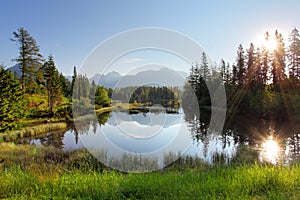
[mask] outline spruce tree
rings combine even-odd
[[[234,63],[232,66],[232,76],[231,81],[232,85],[236,85],[238,81],[238,70],[236,65]]]
[[[261,76],[263,84],[266,85],[268,81],[268,73],[270,66],[270,56],[271,58],[270,54],[269,49],[268,49],[264,46],[263,45],[262,54],[262,63]],[[268,32],[266,32],[265,36],[265,40],[268,41],[270,36]]]
[[[230,85],[230,76],[231,78],[230,69],[230,65],[228,61],[226,66],[225,70],[226,68],[225,75],[225,85],[228,86]]]
[[[79,99],[80,94],[79,93],[79,88],[77,78],[77,71],[75,66],[74,65],[73,72],[73,73],[71,85],[71,93],[73,98],[75,99]]]
[[[290,44],[288,48],[287,56],[289,61],[289,67],[290,65],[289,72],[289,77],[292,79],[299,79],[300,77],[300,37],[299,32],[295,27],[291,32],[289,36],[289,40]]]
[[[226,81],[226,65],[224,60],[222,59],[221,58],[220,67],[221,75],[223,83],[227,82]]]
[[[204,80],[207,81],[210,79],[210,71],[209,69],[207,56],[205,52],[203,52],[202,55],[201,69],[199,70],[201,70],[201,74]]]
[[[59,74],[56,68],[53,57],[51,54],[48,58],[47,62],[45,62],[43,67],[45,72],[46,86],[48,97],[48,105],[51,113],[53,114],[54,105],[61,99],[61,87],[62,85],[60,79]]]
[[[96,85],[94,80],[93,79],[91,86],[89,94],[89,97],[91,101],[91,104],[94,104],[95,100]]]
[[[0,132],[2,132],[6,130],[11,130],[16,128],[20,125],[19,120],[23,118],[25,113],[24,111],[23,96],[21,85],[18,80],[14,79],[12,72],[8,70],[5,70],[1,65],[0,67],[0,100],[1,98],[0,105]]]
[[[280,85],[283,81],[285,77],[285,49],[282,35],[278,33],[277,29],[275,33],[275,37],[277,44],[277,46],[275,50],[274,51],[273,55],[272,70],[272,75],[274,88],[277,92],[280,88]]]
[[[245,75],[246,71],[245,67],[245,63],[244,50],[242,45],[240,44],[238,48],[237,55],[237,76],[238,84],[240,85],[245,83]]]
[[[21,76],[22,90],[24,94],[25,90],[25,82],[26,76],[29,76],[30,80],[32,81],[34,74],[39,66],[40,66],[40,62],[42,61],[42,57],[40,53],[39,52],[39,47],[36,42],[34,38],[30,35],[28,31],[21,27],[16,31],[18,32],[13,32],[14,37],[15,38],[10,40],[13,41],[18,45],[19,55],[14,61],[20,63],[20,68],[22,73]]]
[[[254,43],[251,43],[249,48],[247,52],[247,82],[249,83],[253,82],[255,71],[254,65],[255,59],[255,50],[254,50],[255,48],[253,44]]]

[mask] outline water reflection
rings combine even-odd
[[[152,152],[156,149],[163,148],[174,140],[175,134],[180,126],[186,127],[188,131],[184,133],[186,138],[191,144],[188,149],[180,152],[191,156],[196,156],[209,163],[214,163],[221,156],[227,163],[235,156],[240,145],[245,145],[258,150],[260,160],[275,164],[282,163],[289,163],[300,158],[300,136],[299,132],[300,128],[294,124],[276,123],[270,123],[263,121],[257,121],[240,118],[226,122],[224,131],[220,133],[214,132],[208,129],[210,121],[209,113],[201,111],[201,117],[191,113],[184,112],[181,108],[177,113],[140,113],[131,115],[125,112],[117,112],[105,113],[98,115],[98,119],[88,119],[84,121],[78,126],[70,126],[69,129],[63,132],[51,132],[39,137],[22,139],[18,143],[35,145],[50,146],[66,150],[73,149],[78,149],[84,147],[81,141],[85,139],[95,142],[96,146],[104,137],[117,146],[129,152],[144,153]],[[147,136],[146,133],[132,132],[135,136],[139,134],[143,136],[142,138],[124,134],[120,128],[120,123],[116,123],[116,119],[122,121],[122,127],[130,131],[136,127],[142,127],[151,125],[153,117],[164,120],[163,124],[159,129],[163,134]],[[181,140],[176,147],[170,149],[171,152],[178,153]],[[147,137],[147,141],[142,139]]]

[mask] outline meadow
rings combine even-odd
[[[202,162],[184,158],[180,159],[167,168],[159,171],[148,173],[126,173],[117,171],[106,167],[100,163],[85,150],[80,150],[69,152],[64,152],[56,149],[3,143],[0,149],[0,198],[15,199],[300,199],[300,165],[296,163],[286,166],[277,166],[255,162],[251,163],[237,163],[227,164],[220,162],[212,166]]]

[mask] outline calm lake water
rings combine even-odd
[[[214,163],[217,157],[222,156],[227,162],[237,155],[238,149],[241,145],[249,146],[253,149],[258,150],[258,160],[270,162],[274,164],[281,163],[287,164],[296,159],[300,159],[300,128],[294,124],[282,123],[274,123],[262,121],[251,121],[242,118],[229,120],[231,121],[226,123],[223,133],[212,133],[207,128],[208,120],[204,121],[209,117],[203,116],[204,120],[195,118],[191,119],[187,118],[182,109],[179,109],[177,113],[154,112],[131,114],[124,112],[112,112],[102,114],[93,120],[80,123],[63,132],[50,132],[42,136],[34,138],[26,138],[19,141],[19,143],[28,143],[32,145],[54,146],[54,147],[66,150],[72,150],[82,148],[86,148],[90,150],[102,150],[110,155],[111,158],[121,156],[128,152],[132,155],[143,156],[148,155],[156,158],[156,160],[161,161],[162,157],[168,154],[177,155],[181,154],[195,156],[209,163]]]

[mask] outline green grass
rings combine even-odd
[[[20,130],[16,130],[3,133],[0,133],[0,143],[3,142],[9,142],[14,141],[20,138],[26,137],[39,135],[47,132],[52,131],[62,130],[67,128],[67,123],[65,122],[59,122],[57,123],[52,123],[42,124],[26,127]]]
[[[97,110],[94,111],[98,114],[103,114],[101,113],[111,112],[113,109],[113,107],[103,107],[105,108],[101,108]]]
[[[124,174],[114,171],[94,172],[96,171],[83,172],[76,170],[62,172],[57,178],[50,180],[42,180],[35,177],[35,175],[18,167],[14,167],[7,169],[2,169],[0,187],[1,188],[0,197],[6,198],[27,199],[44,199],[48,198],[59,199],[300,199],[300,170],[299,166],[277,168],[270,166],[263,166],[255,165],[250,167],[232,167],[212,169],[208,171],[188,169],[183,171],[176,171],[158,172],[143,174]]]
[[[106,168],[94,158],[86,150],[79,150],[72,152],[64,152],[53,148],[33,147],[26,145],[17,145],[4,143],[0,145],[0,198],[17,199],[300,199],[300,164],[295,164],[288,166],[275,166],[263,164],[237,164],[229,165],[219,164],[212,166],[202,163],[193,166],[186,164],[182,160],[166,169],[156,172],[141,174],[122,173]],[[178,164],[182,165],[179,169]]]

